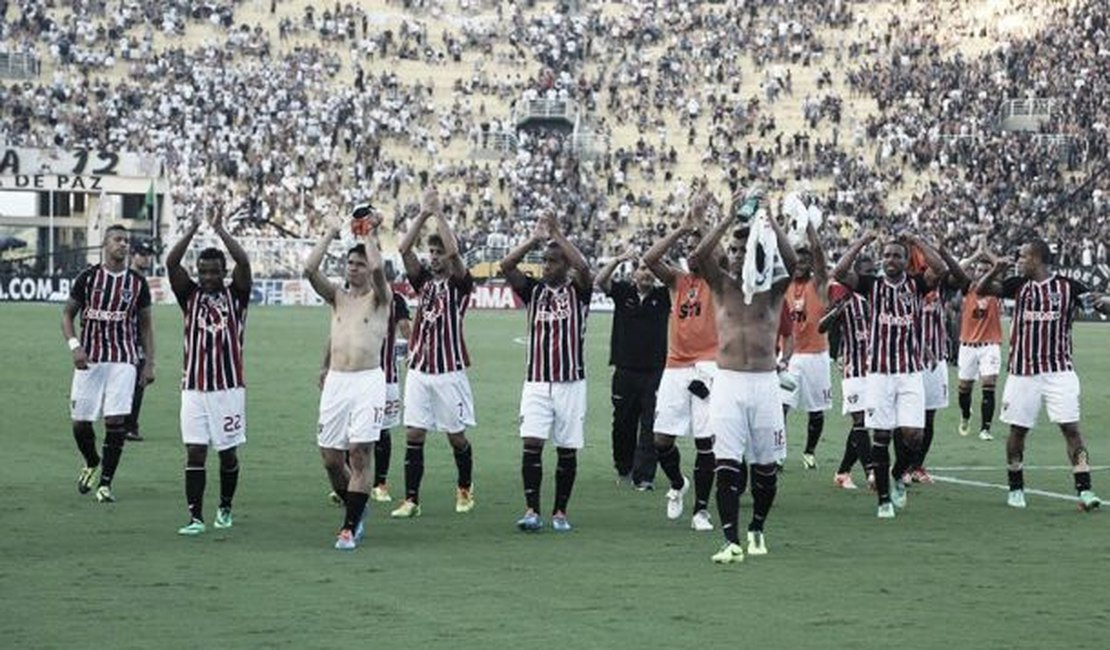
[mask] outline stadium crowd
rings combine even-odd
[[[64,10],[39,0],[0,1],[0,43],[7,51],[36,51],[48,70],[38,81],[0,83],[0,141],[13,146],[98,148],[156,153],[164,157],[178,222],[209,200],[242,202],[247,207],[234,229],[240,235],[312,237],[326,213],[368,198],[393,213],[393,228],[401,234],[418,212],[419,190],[437,183],[463,249],[512,247],[527,237],[536,208],[554,205],[591,260],[609,257],[630,245],[643,246],[681,214],[696,177],[722,192],[752,176],[770,180],[780,191],[806,187],[835,226],[822,233],[830,250],[842,250],[861,226],[894,230],[908,222],[961,255],[970,254],[984,237],[1003,249],[1031,228],[1045,232],[1066,265],[1106,263],[1105,241],[1110,233],[1110,179],[1098,176],[1067,202],[1110,151],[1106,131],[1110,92],[1106,4],[1052,2],[1038,9],[1037,34],[1002,38],[978,55],[952,48],[952,33],[933,29],[940,7],[903,15],[862,10],[864,2],[797,3],[763,0],[718,4],[639,0],[622,4],[576,3],[536,6],[490,2],[389,2],[373,9],[338,3],[300,9],[275,0],[268,3],[134,2],[79,2]],[[521,100],[576,100],[611,147],[599,156],[581,155],[569,134],[553,130],[514,131],[511,111]],[[1029,97],[1060,99],[1038,135],[998,129],[1000,100]],[[497,160],[472,160],[464,153],[507,131],[517,139],[516,151]]]

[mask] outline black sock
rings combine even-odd
[[[890,502],[890,464],[889,441],[879,441],[877,440],[872,442],[871,451],[871,457],[879,503],[881,504]]]
[[[419,491],[424,469],[424,442],[408,442],[406,446],[405,463],[405,477],[406,499],[415,503],[419,503]]]
[[[843,456],[837,471],[838,474],[848,474],[857,460],[861,460],[859,452],[860,448],[859,429],[853,427],[850,431],[847,437]],[[866,429],[862,432],[866,437]],[[865,468],[867,463],[864,463]]]
[[[901,480],[903,476],[916,462],[916,455],[906,442],[904,434],[896,433],[894,436],[895,458],[891,472],[891,476],[896,480]]]
[[[119,464],[125,442],[126,435],[123,424],[106,424],[106,432],[102,450],[102,465],[99,486],[110,486]]]
[[[540,490],[542,482],[542,447],[525,447],[522,456],[522,477],[527,508],[539,513],[540,495]]]
[[[766,465],[752,465],[751,470],[751,491],[753,502],[753,514],[747,530],[751,531],[763,531],[764,524],[771,508],[777,491],[777,479],[778,467],[774,464]]]
[[[981,406],[982,424],[982,429],[989,430],[991,426],[991,422],[993,418],[995,406],[995,391],[994,387],[984,387],[982,390],[982,402]]]
[[[239,476],[239,464],[234,449],[231,449],[220,452],[220,503],[219,507],[222,509],[231,509],[235,493]]]
[[[666,449],[656,447],[658,463],[668,478],[672,489],[681,489],[683,485],[684,481],[680,468],[680,452],[676,444],[673,441]]]
[[[348,491],[347,494],[345,516],[343,529],[354,531],[362,517],[368,500],[368,492]]]
[[[187,464],[185,471],[185,492],[189,514],[191,519],[203,521],[203,499],[206,481],[206,468],[202,465],[195,465]]]
[[[96,451],[96,444],[94,428],[92,422],[72,422],[72,428],[74,439],[87,467],[97,467],[100,463],[100,457]]]
[[[391,436],[389,430],[383,430],[375,447],[374,452],[374,486],[379,486],[386,483],[391,459]]]
[[[1008,478],[1009,488],[1011,491],[1016,490],[1023,490],[1024,488],[1023,470],[1019,464],[1018,469],[1008,469]]]
[[[808,413],[807,435],[807,439],[804,453],[813,454],[820,439],[823,431],[824,419],[824,413],[820,411],[816,411]]]
[[[856,451],[860,464],[867,471],[871,465],[871,439],[867,428],[861,426],[852,430],[851,435],[856,437]]]
[[[929,451],[934,438],[935,422],[936,410],[927,410],[925,413],[925,426],[920,451],[917,455],[916,466],[920,468],[924,468]]]
[[[1080,472],[1074,472],[1073,476],[1076,492],[1080,492],[1091,489],[1091,476],[1089,471],[1084,471]]]
[[[459,488],[470,489],[472,482],[472,470],[473,464],[471,444],[468,442],[463,450],[454,450],[454,457],[458,473],[458,479],[457,483]]]
[[[716,463],[712,438],[695,439],[696,453],[694,472],[694,484],[695,490],[694,513],[707,509],[713,482]]]
[[[717,499],[718,515],[720,519],[723,533],[727,541],[739,545],[738,523],[739,515],[739,501],[746,484],[746,469],[744,465],[736,461],[719,459],[716,464]]]
[[[568,448],[557,449],[556,488],[555,499],[553,513],[565,513],[576,477],[577,463],[576,450]]]
[[[958,391],[958,399],[961,416],[964,420],[970,419],[972,395],[971,391]]]
[[[335,488],[334,490],[337,495],[342,503],[346,504],[348,500],[348,490],[345,488]]]

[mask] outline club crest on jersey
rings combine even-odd
[[[125,302],[130,303],[132,299],[133,293],[131,289],[122,289],[121,292],[122,300]]]
[[[913,303],[913,296],[909,294],[902,294],[898,297],[903,307],[907,309],[911,307]]]
[[[1057,292],[1053,292],[1049,294],[1049,299],[1050,305],[1054,308],[1059,308],[1061,304],[1062,300],[1061,295]]]

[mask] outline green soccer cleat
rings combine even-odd
[[[77,485],[78,492],[81,494],[88,494],[92,489],[98,467],[94,466],[87,466],[80,469]]]
[[[967,437],[970,433],[970,420],[961,417],[959,425],[958,432],[961,437]]]
[[[475,505],[475,501],[472,488],[457,488],[455,509],[456,513],[467,513],[474,509]]]
[[[188,524],[178,529],[178,534],[184,536],[197,536],[203,534],[206,530],[206,525],[202,520],[196,519],[192,519]]]
[[[907,502],[907,492],[905,484],[902,480],[894,480],[891,485],[890,495],[892,504],[899,509],[905,509]]]
[[[219,529],[227,529],[233,527],[233,520],[231,508],[219,508],[214,523],[214,528]]]
[[[817,464],[816,459],[814,454],[810,453],[802,453],[802,464],[804,468],[812,470],[817,468]]]
[[[389,490],[388,485],[383,483],[375,486],[371,489],[370,496],[370,500],[377,502],[391,502],[392,500]]]
[[[1079,508],[1083,511],[1089,512],[1099,508],[1101,504],[1101,500],[1090,490],[1084,490],[1079,493]]]
[[[1013,508],[1020,508],[1018,509],[1026,508],[1026,503],[1024,491],[1020,489],[1015,490],[1011,490],[1008,492],[1007,505]]]
[[[743,562],[744,558],[744,551],[740,545],[728,542],[724,544],[718,552],[711,556],[711,562],[718,564],[737,564]]]
[[[765,539],[762,531],[748,531],[747,536],[747,553],[750,557],[754,555],[759,556],[766,555],[768,551],[765,544]]]
[[[109,486],[105,485],[101,485],[96,492],[96,498],[99,503],[114,503],[116,500]]]
[[[391,518],[415,518],[421,516],[421,510],[420,505],[408,499],[407,499],[402,502],[400,506],[391,512]]]
[[[336,491],[333,490],[328,493],[328,499],[331,504],[335,506],[343,506],[343,500]]]
[[[878,506],[877,518],[892,519],[896,517],[894,506],[888,502],[887,503],[883,503]]]

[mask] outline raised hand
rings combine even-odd
[[[429,186],[422,198],[422,213],[427,214],[437,214],[441,208],[441,201],[437,191],[434,186]]]

